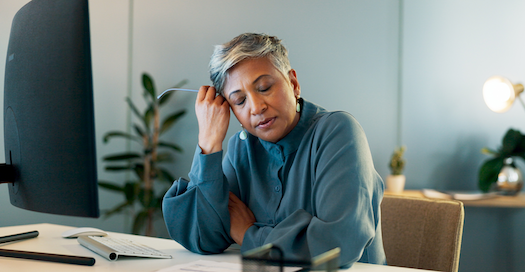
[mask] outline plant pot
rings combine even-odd
[[[388,175],[386,179],[386,190],[393,193],[399,193],[403,192],[405,184],[406,179],[405,175]]]

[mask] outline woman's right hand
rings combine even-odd
[[[230,118],[230,108],[228,103],[222,95],[216,95],[216,89],[212,86],[201,86],[196,99],[195,108],[199,126],[199,145],[202,150],[203,154],[209,154],[223,150],[222,149],[222,144],[226,136]]]

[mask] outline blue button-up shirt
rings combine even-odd
[[[357,261],[381,264],[386,262],[381,236],[380,217],[380,204],[383,193],[383,182],[375,170],[365,134],[356,120],[347,112],[329,112],[314,104],[303,100],[303,104],[300,121],[290,133],[277,143],[267,142],[251,135],[244,141],[236,135],[231,138],[226,156],[222,159],[222,152],[204,155],[198,146],[195,154],[189,181],[179,179],[166,194],[163,204],[164,217],[171,237],[192,251],[205,254],[221,252],[234,242],[229,235],[230,223],[228,208],[228,195],[230,191],[237,195],[253,212],[257,222],[244,233],[242,252],[271,242],[282,249],[287,260],[307,260],[336,247],[341,247],[341,264],[348,266]]]

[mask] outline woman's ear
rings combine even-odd
[[[299,81],[298,83],[297,75],[296,71],[293,69],[291,69],[288,74],[291,85],[293,88],[295,98],[296,97],[300,96],[301,91]]]

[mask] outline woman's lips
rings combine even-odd
[[[257,124],[256,128],[263,129],[265,129],[269,127],[274,123],[276,118],[274,117],[272,118],[267,118]]]

